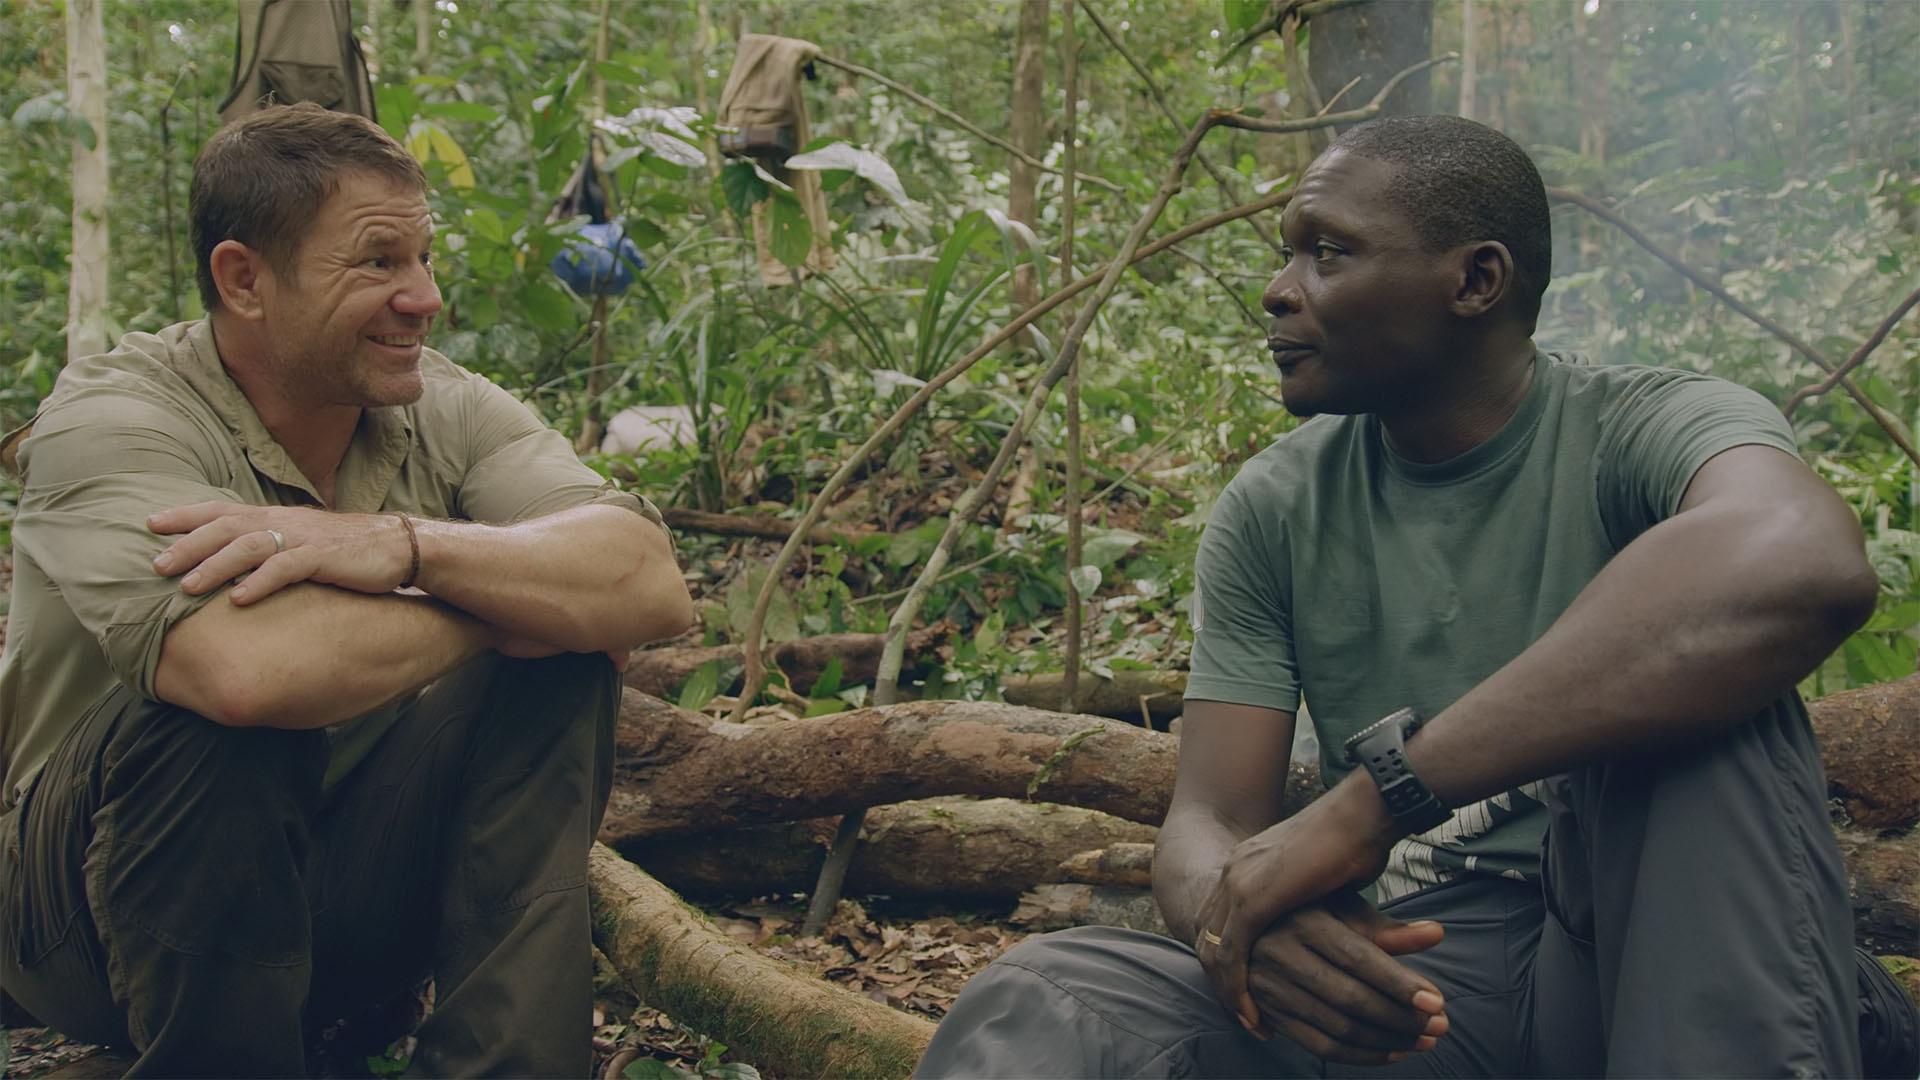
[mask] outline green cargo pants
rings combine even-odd
[[[0,985],[35,1017],[75,1039],[133,1047],[140,1054],[129,1076],[292,1076],[305,1072],[305,1033],[433,976],[437,1003],[421,1029],[411,1072],[430,1076],[583,1076],[589,1071],[591,996],[586,858],[609,793],[619,678],[605,656],[576,654],[523,662],[488,653],[427,688],[347,778],[325,790],[329,738],[322,732],[223,727],[187,711],[116,690],[71,732],[0,833]]]

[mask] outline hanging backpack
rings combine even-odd
[[[227,95],[218,108],[224,124],[269,105],[311,102],[331,110],[359,114],[377,122],[373,93],[365,58],[353,34],[350,0],[238,0],[238,24],[233,78]]]
[[[550,261],[550,268],[577,296],[621,295],[632,284],[635,272],[645,268],[646,262],[635,244],[626,235],[622,222],[610,218],[605,181],[595,163],[597,139],[591,139],[582,161],[560,193],[549,216],[549,222],[585,216],[589,219],[569,241],[566,249]]]

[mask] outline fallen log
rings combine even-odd
[[[1119,927],[1164,935],[1170,934],[1150,890],[1136,887],[1093,885],[1078,883],[1039,884],[1024,894],[1009,921],[1035,932],[1051,931],[1086,925]]]
[[[1182,712],[1187,673],[1182,671],[1116,671],[1111,680],[1089,671],[1081,671],[1077,687],[1077,711],[1162,728]],[[1007,678],[1002,684],[1001,695],[1010,704],[1059,711],[1065,711],[1065,674],[1057,672]]]
[[[892,1078],[909,1076],[933,1033],[933,1024],[844,990],[734,943],[675,895],[603,845],[596,845],[589,860],[589,885],[594,917],[593,939],[642,1000],[696,1031],[721,1041],[764,1070],[780,1075]]]
[[[1154,844],[1150,842],[1117,842],[1100,849],[1084,850],[1062,861],[1059,867],[1060,881],[1092,885],[1143,888],[1150,886]]]
[[[1843,828],[1836,831],[1847,869],[1849,891],[1855,918],[1857,940],[1871,950],[1910,954],[1920,939],[1920,830],[1886,838],[1860,830]]]
[[[928,898],[975,904],[1009,904],[1035,882],[1058,880],[1060,861],[1081,851],[1141,846],[1155,835],[1154,827],[1079,808],[1002,799],[932,799],[875,807],[868,812],[844,890],[849,894]],[[615,845],[619,853],[683,896],[711,896],[811,890],[836,829],[836,818],[819,819],[717,832],[632,840]]]
[[[950,701],[912,702],[759,726],[714,720],[629,689],[623,697],[617,739],[614,788],[601,837],[617,847],[646,838],[840,814],[866,807],[955,794],[1024,798],[1098,810],[1132,821],[1155,824],[1162,818],[1173,785],[1176,737],[1096,717],[1065,715],[997,703]],[[1319,789],[1314,770],[1295,765],[1289,777],[1289,813]]]
[[[1920,823],[1920,675],[1896,681],[1828,695],[1811,703],[1810,710],[1826,767],[1831,794],[1841,802],[1851,823],[1869,829],[1900,828]]]
[[[672,529],[703,532],[716,535],[784,540],[791,536],[796,522],[763,514],[742,514],[718,513],[675,507],[662,508],[662,516]],[[821,544],[841,543],[851,545],[863,536],[871,534],[816,524],[809,532],[808,539]]]
[[[842,665],[841,685],[848,687],[873,682],[885,642],[882,634],[840,633],[801,638],[781,643],[772,650],[775,664],[785,674],[788,686],[800,694],[808,694],[836,658]],[[731,693],[737,691],[745,658],[739,645],[705,647],[672,647],[644,650],[632,654],[624,674],[625,685],[646,694],[669,699],[676,697],[686,681],[708,663],[716,664],[721,676],[718,693]],[[946,623],[911,632],[908,639],[908,655],[930,653],[951,633]]]

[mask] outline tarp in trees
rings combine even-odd
[[[787,171],[781,164],[787,156],[805,147],[811,136],[801,86],[802,74],[821,52],[819,46],[805,40],[749,33],[741,38],[734,64],[719,102],[718,124],[736,130],[722,144],[729,153],[752,157],[773,176],[791,187],[807,216],[813,243],[804,267],[822,273],[833,265],[827,208],[818,173],[810,170]],[[752,223],[761,277],[769,287],[796,283],[797,274],[772,254],[766,200],[753,206]]]
[[[373,93],[365,59],[353,34],[350,0],[238,0],[238,22],[233,79],[227,96],[218,109],[224,124],[269,105],[311,102],[331,110],[354,113],[376,120]]]

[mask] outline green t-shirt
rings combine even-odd
[[[1737,445],[1764,444],[1797,454],[1790,427],[1764,397],[1708,375],[1635,366],[1588,366],[1579,359],[1539,354],[1527,398],[1493,439],[1445,463],[1415,464],[1393,452],[1376,417],[1317,416],[1252,458],[1231,482],[1213,510],[1199,550],[1192,613],[1195,642],[1187,697],[1293,711],[1305,700],[1322,749],[1322,772],[1329,785],[1347,773],[1341,744],[1361,727],[1405,705],[1434,716],[1542,636],[1613,554],[1654,524],[1675,513],[1693,475],[1712,456]],[[1537,782],[1456,811],[1451,822],[1397,845],[1376,890],[1385,901],[1468,872],[1535,878],[1545,820]]]

